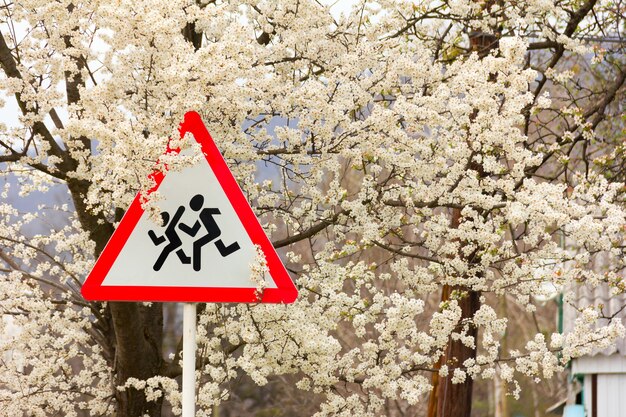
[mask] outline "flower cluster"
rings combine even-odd
[[[624,292],[625,189],[619,167],[624,148],[612,147],[611,104],[623,89],[606,49],[587,77],[579,73],[591,49],[577,35],[603,32],[576,1],[537,0],[497,4],[467,0],[437,2],[389,0],[360,2],[350,12],[338,13],[318,2],[143,0],[60,2],[29,0],[5,5],[0,25],[1,90],[7,101],[16,100],[21,115],[0,128],[0,165],[4,181],[0,211],[0,315],[0,347],[0,401],[9,414],[110,415],[128,390],[140,391],[148,403],[169,402],[176,412],[181,404],[176,378],[179,351],[161,374],[119,381],[118,355],[123,354],[114,310],[105,304],[84,302],[79,287],[135,193],[153,188],[152,169],[194,163],[186,153],[161,156],[186,110],[198,110],[272,241],[280,248],[301,295],[294,305],[206,305],[199,316],[198,341],[199,415],[207,415],[235,393],[242,374],[260,386],[285,376],[298,389],[317,395],[316,416],[391,415],[389,404],[415,412],[432,388],[432,374],[456,384],[479,378],[500,378],[516,393],[523,378],[545,379],[561,371],[568,360],[611,346],[625,331],[619,319],[598,326],[597,309],[582,310],[571,334],[531,331],[517,347],[503,343],[516,315],[536,314],[555,290],[571,293],[578,286],[610,286],[613,295]],[[260,292],[265,285],[267,265],[261,253],[252,267]],[[471,358],[450,358],[445,351],[453,343],[472,350]],[[611,23],[611,1],[595,4],[594,14]],[[470,315],[462,308],[470,296],[480,301]],[[152,329],[162,315],[137,317]],[[158,192],[142,203],[154,215]],[[586,84],[605,75],[602,88]],[[509,312],[499,309],[504,302],[514,307]]]

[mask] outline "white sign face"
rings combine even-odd
[[[137,195],[104,249],[82,287],[81,291],[86,300],[273,303],[293,303],[299,294],[287,271],[198,114],[189,111],[180,127],[181,139],[188,133],[197,142],[202,153],[195,165],[152,175],[156,182],[154,192],[158,192],[158,200],[153,202],[163,223],[158,225],[141,206],[142,194]],[[259,261],[264,261],[265,274],[261,281],[253,271],[259,271]],[[185,152],[200,152],[196,146]]]
[[[251,279],[251,266],[255,261],[256,253],[255,248],[212,170],[203,157],[194,166],[167,173],[158,189],[162,199],[156,203],[167,223],[159,227],[145,211],[101,285],[106,286],[132,285],[137,286],[212,287],[257,287]],[[267,288],[277,288],[272,279],[266,275]]]

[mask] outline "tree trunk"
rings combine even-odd
[[[110,345],[108,349],[115,352],[112,365],[114,369],[116,386],[123,386],[130,377],[145,380],[159,374],[162,366],[163,312],[161,303],[152,303],[149,307],[140,303],[122,302],[110,302],[107,307],[106,317],[111,323],[105,323],[100,327],[113,330],[106,332]],[[68,186],[81,225],[95,243],[95,257],[99,256],[113,232],[113,227],[102,215],[90,213],[85,203],[85,196],[90,185],[88,181],[68,180]],[[128,387],[125,391],[115,390],[118,417],[138,417],[146,414],[152,417],[160,417],[161,413],[162,398],[153,402],[148,402],[143,391]]]
[[[110,306],[116,337],[116,382],[118,386],[124,385],[129,378],[136,378],[142,380],[158,375],[162,366],[161,346],[163,333],[163,324],[162,303],[157,303],[147,306],[138,303],[120,302],[111,302]],[[159,417],[161,414],[162,398],[156,401],[148,402],[143,391],[130,387],[115,393],[118,404],[118,417],[138,417],[147,414],[151,417]]]
[[[506,394],[507,390],[506,384],[505,384],[497,373],[494,377],[494,396],[496,405],[495,410],[495,417],[509,417],[508,399]],[[498,313],[500,317],[507,317],[507,312],[506,297],[501,297],[498,306]],[[500,348],[501,352],[507,352],[507,335],[506,331],[502,338]]]
[[[432,378],[433,387],[429,401],[428,417],[471,417],[473,381],[469,376],[462,384],[452,384],[453,371],[447,377],[443,378],[436,374]],[[480,307],[480,293],[465,287],[443,285],[441,301],[446,301],[454,291],[463,295],[457,300],[462,310],[462,315],[459,328],[467,321],[471,320]],[[472,348],[466,346],[459,340],[450,340],[445,353],[438,363],[437,370],[445,363],[449,368],[462,367],[465,360],[476,357],[476,347]],[[481,32],[471,31],[469,35],[471,50],[477,53],[482,58],[487,56],[489,52],[498,46],[499,37]],[[453,209],[451,222],[452,227],[459,227],[461,213],[460,209]],[[468,335],[473,336],[477,346],[477,328],[471,323]],[[482,176],[482,167],[472,163],[472,169],[476,170]],[[494,1],[487,1],[482,7],[489,8]],[[494,33],[500,33],[497,28]]]
[[[462,383],[452,384],[453,368],[462,367],[465,360],[476,357],[476,348],[467,347],[459,340],[450,340],[443,356],[439,359],[436,370],[445,364],[451,370],[446,377],[440,377],[437,373],[433,374],[432,383],[433,387],[429,400],[427,417],[469,417],[471,413],[472,402],[473,380],[469,377]],[[462,295],[457,299],[462,311],[461,319],[456,330],[461,330],[463,325],[472,318],[480,306],[479,293],[465,287],[444,285],[442,292],[441,301],[449,300],[453,291]],[[460,209],[454,209],[452,213],[452,227],[458,227],[460,223]],[[467,334],[472,336],[477,343],[477,328],[471,323]]]
[[[445,377],[440,377],[436,392],[437,402],[437,417],[470,417],[472,404],[473,379],[468,376],[464,382],[455,384],[452,383],[453,373],[452,371]],[[458,367],[463,367],[463,362],[470,358],[475,358],[476,354],[475,348],[465,346],[460,340],[451,340],[441,361],[442,364],[446,364],[451,369]],[[458,301],[462,311],[462,318],[458,330],[467,319],[471,319],[480,306],[479,297],[479,293],[462,287],[450,287],[446,286],[448,293],[444,295],[448,300],[452,291],[462,292],[463,296]],[[477,330],[475,326],[471,325],[467,335],[473,336],[477,341]]]

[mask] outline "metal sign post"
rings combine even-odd
[[[184,303],[183,320],[183,359],[182,382],[182,417],[195,417],[195,379],[196,345],[196,303]]]

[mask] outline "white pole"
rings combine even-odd
[[[183,361],[182,384],[182,417],[195,417],[195,370],[196,348],[196,303],[184,303],[183,320]]]

